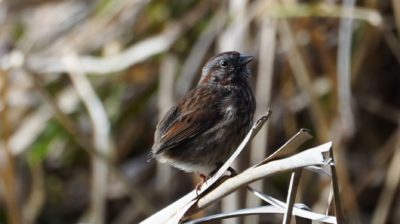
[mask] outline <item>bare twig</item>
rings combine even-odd
[[[279,18],[302,17],[308,17],[312,16],[319,17],[324,17],[341,18],[344,16],[349,19],[356,19],[360,20],[365,21],[374,26],[378,26],[382,24],[382,18],[378,11],[369,8],[363,7],[354,7],[350,10],[348,14],[343,15],[344,8],[339,5],[331,4],[326,2],[322,2],[314,4],[292,4],[291,5],[289,1],[288,4],[277,4],[273,5],[271,10],[274,14],[272,15]]]
[[[167,50],[171,47],[184,31],[195,24],[207,11],[208,7],[204,2],[200,2],[198,6],[183,16],[185,19],[178,22],[171,23],[166,27],[162,33],[153,37],[143,40],[128,48],[124,51],[117,55],[103,57],[85,56],[77,56],[77,60],[81,66],[81,72],[95,74],[107,74],[125,69],[135,64],[142,62],[151,57]],[[38,73],[57,73],[68,72],[68,68],[59,58],[59,56],[51,57],[46,58],[46,57],[39,55],[34,55],[28,58],[27,65],[30,69]]]
[[[21,209],[18,200],[18,195],[17,179],[15,167],[15,158],[11,150],[10,139],[10,130],[8,114],[9,112],[8,100],[9,82],[9,76],[7,71],[0,69],[0,96],[3,103],[2,108],[0,108],[0,118],[2,125],[2,129],[1,136],[3,139],[0,143],[0,185],[1,183],[4,195],[6,208],[6,212],[8,220],[11,224],[21,224],[22,222]]]
[[[397,31],[398,36],[400,36],[400,1],[394,0],[392,0],[393,9],[395,18],[395,20]]]
[[[44,101],[48,104],[41,107],[32,115],[32,118],[28,119],[20,129],[14,134],[13,138],[18,149],[14,153],[18,154],[27,149],[28,145],[33,142],[35,137],[41,133],[44,128],[44,124],[54,116],[54,117],[79,146],[86,150],[92,156],[96,155],[97,156],[104,159],[105,161],[110,160],[108,156],[100,152],[96,151],[89,140],[81,137],[80,131],[78,127],[72,119],[67,114],[76,110],[79,102],[79,99],[77,94],[73,87],[67,87],[60,91],[60,92],[56,97],[52,97],[44,88],[44,82],[38,74],[31,73],[34,84],[35,90],[39,92]],[[39,126],[36,132],[29,135],[23,134],[28,131],[32,131],[32,126],[29,125],[30,129],[23,126],[28,126],[30,120]],[[19,140],[23,136],[28,137],[32,135],[29,142],[22,144]],[[37,120],[42,121],[42,123],[37,121]]]
[[[313,137],[309,132],[307,129],[300,129],[296,134],[277,150],[266,158],[255,165],[252,167],[256,167],[266,163],[270,161],[278,159],[291,154],[307,141],[311,139]]]
[[[311,103],[310,106],[310,110],[312,114],[312,119],[314,119],[314,125],[317,131],[317,136],[322,143],[327,139],[328,133],[328,129],[327,120],[325,116],[322,111],[321,106],[318,100],[318,97],[313,87],[309,70],[307,68],[299,49],[293,36],[293,33],[289,24],[286,20],[282,20],[280,26],[279,32],[282,38],[282,44],[287,48],[288,54],[287,58],[293,72],[294,77],[297,83],[307,96]]]
[[[11,151],[13,155],[18,155],[22,153],[29,148],[29,147],[37,138],[42,132],[45,128],[47,120],[48,122],[51,118],[51,113],[46,106],[40,106],[40,107],[23,119],[20,126],[13,134],[10,138],[9,142]]]
[[[310,212],[306,205],[300,204],[295,204],[293,207],[293,214],[295,215],[306,219],[320,221],[328,223],[337,223],[336,221],[336,217],[323,215],[318,213]],[[270,196],[266,195],[259,191],[250,188],[249,190],[253,192],[255,196],[259,197],[259,198],[268,203],[283,210],[288,206],[283,202]],[[296,224],[298,220],[296,218]]]
[[[90,17],[73,26],[71,30],[56,39],[55,41],[49,40],[44,44],[52,43],[48,48],[54,52],[58,51],[66,46],[70,47],[71,49],[80,53],[84,51],[91,51],[102,47],[114,39],[116,39],[126,33],[132,31],[128,28],[133,25],[143,9],[151,0],[137,0],[133,1],[129,0],[114,0],[114,1],[101,4],[94,4]]]
[[[32,180],[32,184],[31,191],[29,197],[25,203],[23,207],[24,219],[24,223],[28,224],[32,224],[36,223],[36,220],[42,209],[45,201],[44,173],[43,168],[41,164],[33,164],[32,162],[28,165],[30,165]]]
[[[297,191],[300,180],[301,175],[302,171],[301,169],[298,169],[293,172],[292,171],[290,182],[286,205],[287,206],[286,209],[282,223],[285,224],[290,224],[293,208],[295,202],[296,196]]]
[[[243,216],[247,217],[250,215],[254,215],[277,214],[282,214],[286,211],[281,206],[272,205],[268,206],[263,206],[252,208],[241,209],[236,211],[226,213],[222,213],[201,218],[187,222],[184,222],[184,224],[189,224],[208,223],[211,221],[235,217],[239,217]],[[297,217],[296,218],[296,224],[300,224],[299,222],[300,219],[305,220],[301,224],[311,224],[312,221],[329,223],[335,224],[336,222],[335,217],[330,216],[326,216],[321,214],[310,212],[306,210],[306,206],[302,206],[302,204],[298,205],[296,204],[294,208],[294,213]],[[282,202],[283,206],[286,204]]]
[[[97,74],[106,74],[119,71],[146,60],[150,57],[165,51],[172,45],[179,35],[181,31],[181,27],[176,26],[168,27],[165,32],[157,36],[146,39],[127,49],[120,54],[106,57],[81,56],[77,59],[82,67],[82,71],[86,73]],[[40,56],[32,56],[28,62],[31,70],[40,73],[59,73],[66,72],[68,68],[59,60],[59,57],[51,57],[47,58]]]
[[[110,131],[110,126],[107,115],[101,101],[93,90],[92,86],[84,73],[80,70],[80,66],[75,55],[72,54],[65,56],[64,61],[69,72],[70,77],[75,88],[83,103],[88,111],[92,123],[93,141],[94,148],[100,153],[105,155],[108,157],[112,157],[113,149],[113,144],[110,140],[109,129]],[[95,156],[92,157],[93,167],[92,193],[91,212],[89,219],[91,223],[104,223],[104,216],[106,195],[109,170],[109,163]]]
[[[352,110],[351,83],[351,45],[353,29],[352,28],[353,20],[348,18],[351,12],[354,7],[355,1],[353,0],[346,0],[343,4],[343,16],[341,19],[339,34],[339,42],[337,58],[338,84],[338,106],[339,104],[338,111],[340,117],[341,125],[344,136],[349,137],[353,135],[355,130],[354,117]]]
[[[345,216],[344,218],[342,207],[340,198],[339,183],[339,179],[337,174],[335,161],[334,159],[333,148],[331,147],[329,151],[330,155],[331,162],[330,164],[332,176],[332,184],[333,190],[335,206],[335,211],[337,219],[338,224],[342,224],[346,223]]]
[[[383,188],[372,219],[372,224],[386,223],[388,218],[389,210],[390,212],[392,202],[395,197],[396,191],[400,183],[400,134],[398,134],[397,141],[395,145],[395,150],[386,175],[384,186]]]
[[[388,28],[384,27],[383,30],[383,35],[384,39],[388,45],[394,56],[399,64],[400,64],[400,54],[399,49],[400,51],[400,45],[399,40]]]
[[[174,81],[178,65],[178,61],[176,57],[172,54],[168,54],[165,58],[160,68],[160,76],[158,96],[158,105],[159,119],[161,119],[173,105],[174,101],[174,96],[173,92],[174,86]],[[157,192],[162,192],[167,195],[169,189],[171,188],[167,187],[170,183],[172,175],[171,167],[167,164],[157,163],[157,174],[156,178],[157,186],[156,188]]]
[[[329,142],[319,146],[299,153],[287,158],[272,161],[268,163],[255,167],[250,168],[246,170],[234,177],[227,180],[207,194],[201,197],[198,201],[193,211],[198,211],[198,210],[206,207],[220,198],[236,190],[241,187],[248,185],[250,183],[273,174],[308,166],[313,165],[324,165],[324,159],[322,153],[328,152],[331,147],[332,143]]]

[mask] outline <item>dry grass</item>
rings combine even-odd
[[[190,219],[236,217],[222,223],[289,223],[292,216],[310,210],[308,214],[325,214],[352,223],[400,223],[399,185],[400,57],[400,4],[396,1],[350,0],[338,1],[275,1],[253,0],[221,1],[211,0],[203,1],[119,0],[89,1],[35,0],[23,1],[4,0],[0,4],[0,223],[137,223],[191,191],[196,182],[191,175],[146,161],[156,122],[166,109],[196,83],[201,67],[208,58],[221,50],[238,50],[257,57],[252,66],[254,87],[258,102],[257,117],[269,107],[274,112],[268,123],[253,142],[251,149],[243,151],[234,164],[242,175],[274,152],[302,128],[310,129],[315,138],[301,148],[300,140],[292,149],[305,149],[332,141],[334,160],[326,168],[304,165],[303,171],[290,169],[253,183],[250,191],[238,190],[229,202],[234,207],[214,203]],[[288,157],[278,153],[279,157],[266,161],[260,167]]]

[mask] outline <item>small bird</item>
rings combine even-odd
[[[251,127],[255,108],[255,101],[250,82],[250,73],[246,65],[255,57],[245,55],[235,51],[219,53],[211,58],[202,69],[202,73],[197,86],[186,94],[170,109],[157,125],[151,152],[152,157],[163,163],[167,163],[186,172],[197,172],[204,182],[207,177],[228,159],[241,142]]]

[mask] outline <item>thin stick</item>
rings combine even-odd
[[[338,99],[340,120],[342,129],[344,133],[345,137],[349,137],[353,135],[355,130],[354,117],[352,110],[351,87],[351,49],[352,31],[353,20],[346,17],[351,14],[353,7],[354,9],[355,0],[345,0],[343,4],[342,18],[340,22],[339,39],[339,43],[337,57],[338,85],[338,91],[337,89],[339,95]]]
[[[9,81],[9,77],[7,72],[1,69],[0,70],[0,84],[2,84],[0,91],[0,96],[3,103],[3,107],[0,111],[0,119],[2,123],[2,128],[1,137],[3,137],[4,142],[0,142],[0,183],[2,186],[3,195],[5,199],[7,217],[10,224],[21,224],[22,220],[21,209],[18,201],[18,197],[15,166],[15,158],[11,151],[10,144],[10,130],[8,114],[9,112],[8,101]]]
[[[387,223],[388,215],[390,211],[392,202],[395,198],[396,192],[400,183],[400,134],[398,134],[397,142],[395,145],[396,150],[395,151],[387,171],[384,186],[380,196],[375,210],[373,216],[371,224]]]
[[[309,140],[313,137],[307,129],[300,129],[297,133],[284,144],[277,150],[265,159],[253,166],[254,167],[255,167],[259,166],[268,162],[291,154],[296,150],[304,143]]]
[[[69,71],[69,75],[76,90],[87,110],[92,123],[93,143],[95,150],[107,156],[111,156],[114,149],[113,144],[110,139],[110,125],[103,104],[96,94],[91,84],[84,73],[80,70],[80,66],[76,56],[72,53],[64,57],[64,61]],[[91,207],[91,212],[89,217],[90,223],[98,223],[100,224],[105,222],[104,217],[105,207],[109,168],[109,164],[103,160],[93,155],[92,160],[92,184]]]
[[[332,177],[333,189],[335,205],[335,210],[338,224],[342,224],[346,223],[345,221],[345,217],[344,217],[341,203],[340,196],[339,186],[339,182],[337,174],[336,169],[333,152],[332,146],[329,151],[331,160],[332,160],[330,165],[331,169]]]
[[[176,56],[172,54],[167,54],[160,67],[159,85],[158,94],[158,98],[157,102],[158,106],[158,111],[159,119],[161,119],[173,105],[175,100],[173,91],[174,89],[174,82],[178,64],[178,60]],[[170,195],[170,188],[167,186],[171,183],[172,177],[172,171],[171,167],[167,164],[160,163],[156,163],[156,188],[157,192],[160,192],[165,195]]]
[[[325,142],[328,137],[328,130],[327,119],[322,110],[320,104],[318,100],[318,96],[312,84],[310,72],[297,45],[291,28],[289,22],[283,19],[280,24],[279,28],[279,32],[282,38],[281,39],[282,44],[287,47],[287,59],[291,68],[293,72],[293,75],[298,85],[304,92],[310,101],[310,109],[312,116],[313,122],[318,134],[317,136],[321,142]]]
[[[284,214],[283,224],[290,224],[291,219],[292,215],[293,207],[295,202],[297,191],[301,176],[302,172],[302,169],[296,169],[293,173],[292,171],[291,178],[289,188],[288,195],[286,203],[287,205],[286,210]]]

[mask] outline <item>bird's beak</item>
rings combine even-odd
[[[255,57],[251,56],[242,54],[240,56],[240,63],[241,65],[245,65],[252,61],[254,58]]]

